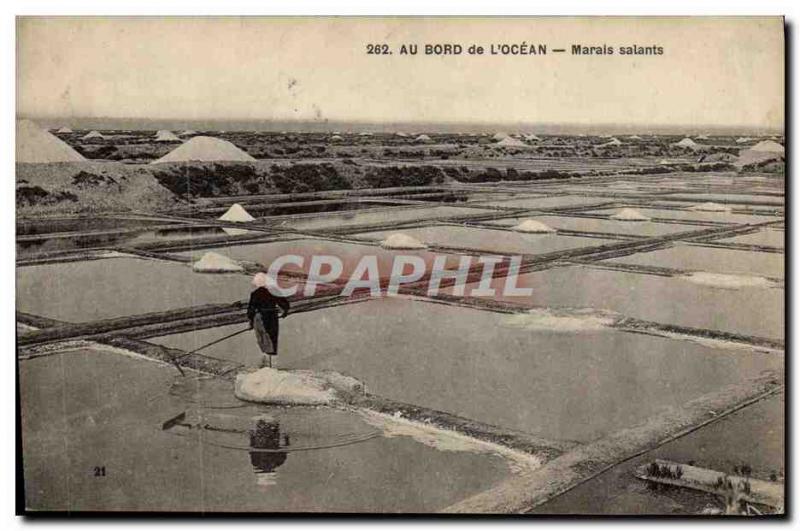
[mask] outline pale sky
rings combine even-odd
[[[243,18],[20,18],[17,25],[17,114],[33,117],[102,117],[168,119],[242,119],[460,122],[742,126],[781,128],[784,120],[783,20],[774,18],[746,18],[578,19],[574,18],[452,19]],[[451,43],[489,45],[523,43],[547,44],[546,56],[442,56],[399,56],[400,44]],[[572,44],[605,45],[618,49],[622,45],[663,46],[662,56],[571,56]],[[391,56],[367,55],[366,44],[387,43],[394,52]],[[567,48],[567,53],[553,53],[552,48]]]

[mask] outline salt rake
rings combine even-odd
[[[185,373],[179,363],[181,360],[199,351],[245,332],[250,330],[250,326],[238,331],[206,344],[191,351],[172,358],[170,361],[174,364],[179,371],[182,376],[185,376]]]

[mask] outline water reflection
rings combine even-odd
[[[272,485],[276,484],[277,475],[274,471],[287,460],[287,452],[277,451],[281,448],[290,446],[290,439],[288,434],[281,435],[279,422],[271,417],[267,416],[255,417],[255,423],[249,431],[250,443],[250,460],[256,474],[257,485]]]

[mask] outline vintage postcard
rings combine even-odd
[[[25,17],[16,20],[16,310],[21,513],[447,514],[765,516],[785,515],[785,122],[784,19],[777,17],[348,18],[344,17]]]

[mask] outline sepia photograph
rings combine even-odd
[[[788,24],[781,16],[500,17],[26,16],[16,16],[14,121],[17,515],[522,515],[535,517],[605,517],[782,518],[787,514],[786,319],[786,52]]]

